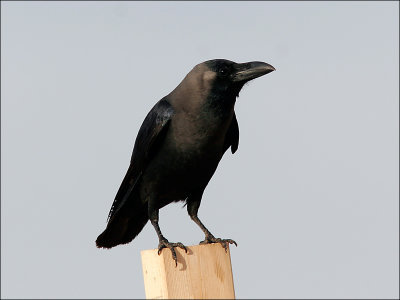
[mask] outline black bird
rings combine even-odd
[[[234,108],[235,102],[239,92],[245,83],[275,70],[270,64],[259,62],[237,63],[222,59],[214,59],[196,65],[173,91],[155,104],[146,117],[136,138],[129,168],[117,193],[108,216],[107,228],[98,237],[96,241],[97,247],[108,248],[131,242],[140,232],[149,219],[156,230],[159,239],[158,254],[166,247],[171,250],[173,259],[177,262],[174,246],[186,249],[182,243],[170,243],[162,234],[158,224],[159,216],[159,209],[172,202],[179,201],[186,201],[188,214],[205,234],[205,240],[200,243],[221,243],[226,250],[229,243],[237,244],[232,240],[215,238],[202,223],[197,215],[203,192],[216,169],[225,151],[230,147],[233,154],[237,150],[239,141],[239,130]]]

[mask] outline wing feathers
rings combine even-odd
[[[237,151],[239,142],[239,128],[238,123],[236,117],[236,115],[234,114],[229,128],[226,135],[224,145],[224,153],[230,146],[231,148],[231,152],[234,153]]]
[[[151,109],[142,124],[136,139],[132,154],[130,166],[118,191],[108,216],[108,222],[118,209],[122,207],[133,191],[149,161],[158,148],[164,137],[169,124],[169,122],[174,112],[172,107],[164,97]]]

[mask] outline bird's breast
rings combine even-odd
[[[166,137],[159,150],[146,169],[144,174],[141,195],[144,197],[152,192],[157,193],[168,201],[185,199],[193,190],[204,189],[210,179],[214,173],[223,154],[223,148],[225,136],[231,119],[223,120],[210,117],[194,116],[181,115],[181,116],[174,115],[169,126]]]
[[[222,152],[225,137],[233,115],[221,118],[220,116],[215,116],[209,113],[201,113],[195,114],[181,113],[181,115],[174,116],[171,123],[170,132],[172,142],[177,151],[187,153],[187,152],[200,155],[204,155]]]

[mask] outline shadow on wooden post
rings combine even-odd
[[[220,244],[206,244],[208,245],[187,246],[188,253],[179,248],[175,248],[177,253],[178,265],[176,268],[169,249],[164,249],[159,256],[156,249],[141,251],[142,263],[146,297],[148,299],[216,299],[220,298],[227,299],[235,299],[230,253],[228,249],[227,253]]]

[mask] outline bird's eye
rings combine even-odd
[[[226,75],[228,73],[228,69],[226,67],[222,67],[219,69],[219,73],[222,75]]]

